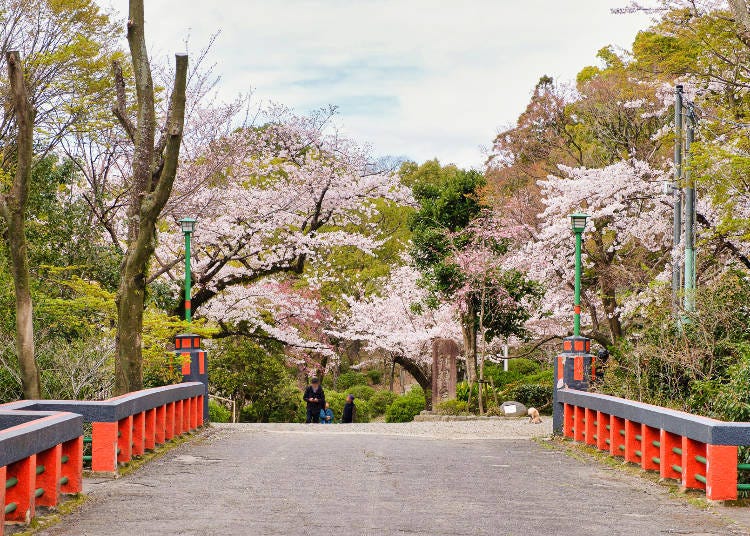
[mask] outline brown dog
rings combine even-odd
[[[530,407],[532,408],[529,408],[527,413],[529,417],[529,422],[532,423],[537,424],[542,423],[539,412],[536,408]]]

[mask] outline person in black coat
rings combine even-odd
[[[356,408],[354,402],[354,395],[348,394],[346,402],[343,409],[342,419],[342,423],[353,423],[356,415]]]
[[[305,390],[303,395],[303,399],[307,404],[306,423],[319,423],[320,412],[325,406],[325,394],[317,376],[311,379],[311,385],[308,385]]]

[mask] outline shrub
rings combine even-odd
[[[365,385],[356,385],[346,390],[346,394],[351,394],[355,397],[355,401],[364,400],[368,401],[375,395],[375,391],[372,387]]]
[[[464,381],[457,384],[456,391],[457,394],[456,399],[464,401],[469,401],[469,386],[468,382]],[[471,395],[473,399],[476,399],[478,395],[478,384],[474,383],[471,390]]]
[[[425,400],[424,391],[419,387],[415,387],[404,395],[400,396],[390,405],[386,411],[386,422],[392,423],[397,422],[411,422],[415,416],[425,409]]]
[[[383,415],[385,414],[387,409],[399,396],[388,390],[375,391],[375,392],[371,399],[368,401],[370,405],[370,409],[373,417]]]
[[[365,423],[370,422],[371,414],[369,403],[365,400],[359,400],[355,399],[355,405],[356,409],[354,422],[359,423]]]
[[[339,375],[336,381],[336,390],[341,392],[349,389],[355,385],[368,385],[368,377],[361,373],[353,371],[349,371]]]
[[[374,385],[379,385],[382,380],[382,371],[377,369],[372,369],[365,372],[370,382]]]
[[[495,417],[504,416],[504,412],[502,411],[501,407],[493,404],[494,405],[489,406],[485,414],[487,416],[493,416]]]
[[[343,413],[343,409],[346,399],[346,393],[340,392],[326,389],[325,392],[325,398],[334,414],[334,422],[340,422]]]
[[[306,403],[302,400],[300,391],[295,382],[290,380],[279,385],[274,386],[273,390],[244,407],[241,412],[241,421],[246,422],[304,422]]]
[[[231,421],[231,411],[225,407],[214,400],[209,400],[209,418],[211,422],[226,423]]]
[[[541,366],[538,362],[528,359],[522,358],[510,359],[507,372],[503,370],[503,364],[489,363],[485,365],[485,378],[492,378],[494,384],[497,389],[502,389],[511,384],[518,382],[532,383],[536,380],[529,379],[541,372]]]
[[[511,398],[516,401],[520,402],[528,407],[534,407],[538,409],[542,408],[551,407],[552,399],[552,387],[551,383],[547,385],[543,384],[523,383],[511,390]]]
[[[536,361],[524,358],[517,358],[509,360],[509,372],[513,373],[514,372],[524,376],[530,375],[538,372],[541,368],[540,364]]]
[[[468,407],[467,402],[459,400],[453,399],[449,399],[451,400],[446,400],[437,404],[436,410],[438,414],[445,415],[459,415],[468,414]]]

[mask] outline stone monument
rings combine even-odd
[[[459,347],[455,341],[448,339],[435,339],[432,343],[432,407],[434,408],[439,403],[446,400],[456,398],[456,393],[457,374],[456,365],[456,359],[459,353]]]

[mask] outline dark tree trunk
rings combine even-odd
[[[176,173],[184,121],[188,59],[186,55],[177,55],[174,87],[170,99],[166,124],[161,136],[156,144],[156,120],[154,106],[154,90],[144,33],[144,0],[130,0],[129,19],[127,25],[127,35],[130,49],[137,96],[137,116],[135,124],[129,119],[125,98],[125,85],[119,65],[114,66],[117,94],[117,102],[113,111],[134,144],[134,154],[132,167],[131,192],[128,209],[128,227],[127,246],[121,267],[120,283],[117,294],[118,325],[117,329],[116,392],[121,394],[142,388],[142,324],[148,267],[156,245],[156,224],[163,208],[170,196]]]
[[[16,170],[14,180],[9,193],[0,200],[0,208],[8,226],[8,242],[14,286],[16,313],[16,344],[24,397],[28,399],[41,399],[41,392],[39,372],[35,359],[35,353],[33,331],[33,309],[31,296],[27,244],[25,233],[25,214],[31,176],[33,157],[33,128],[34,112],[30,105],[19,52],[12,51],[7,53],[7,62],[12,101],[18,130],[16,142]]]
[[[423,390],[425,394],[426,406],[425,406],[427,410],[432,410],[432,394],[431,396],[432,383],[431,370],[427,371],[421,366],[410,360],[398,355],[394,355],[393,358],[394,363],[398,364],[414,378]]]

